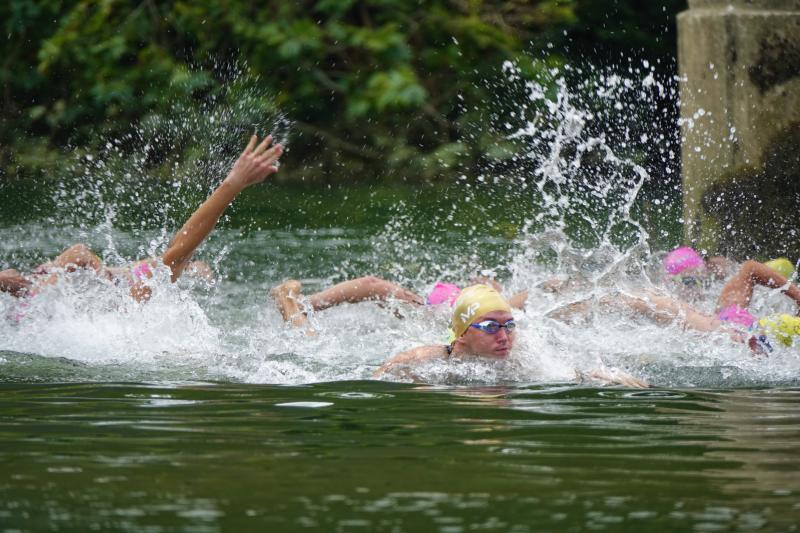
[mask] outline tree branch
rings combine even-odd
[[[307,123],[299,122],[295,122],[295,127],[300,131],[317,137],[331,146],[365,159],[370,160],[378,160],[382,158],[381,154],[375,151],[365,147],[356,145],[340,138],[334,134],[316,126]]]

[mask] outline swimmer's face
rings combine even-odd
[[[703,267],[685,269],[679,274],[670,277],[670,282],[677,291],[682,294],[686,294],[690,295],[701,292],[709,284],[711,276],[709,270]]]
[[[456,341],[460,344],[460,350],[465,353],[488,358],[499,359],[507,357],[512,349],[515,336],[514,331],[510,332],[505,328],[500,328],[497,333],[490,333],[471,327]],[[493,311],[477,318],[473,323],[478,323],[487,320],[492,320],[504,324],[513,318],[512,314],[504,311]]]

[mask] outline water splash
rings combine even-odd
[[[496,127],[516,143],[517,148],[511,164],[506,166],[506,173],[523,184],[533,184],[534,203],[545,206],[541,212],[530,218],[526,233],[537,233],[544,230],[561,230],[576,244],[591,248],[613,242],[623,250],[641,244],[649,244],[650,236],[642,216],[640,203],[651,200],[658,206],[671,200],[652,180],[677,175],[678,156],[680,148],[674,125],[670,130],[659,115],[665,100],[676,100],[675,85],[671,80],[656,81],[652,67],[630,69],[629,78],[612,71],[587,70],[567,66],[564,70],[550,69],[538,79],[524,79],[519,66],[508,62],[503,65],[509,84],[515,85],[521,101],[514,112],[495,115],[495,121],[504,121]],[[650,186],[647,195],[639,195],[646,184]]]
[[[141,241],[137,257],[155,257],[165,248],[174,230],[180,226],[226,175],[250,135],[264,136],[270,132],[275,140],[287,146],[292,124],[259,85],[259,79],[238,69],[225,75],[233,78],[219,89],[191,102],[179,100],[167,113],[148,115],[122,137],[104,139],[103,148],[97,153],[85,153],[76,147],[76,157],[53,193],[56,210],[47,220],[52,223],[75,225],[85,234],[91,233],[109,237],[111,227],[126,229],[138,237],[155,228],[162,230],[157,237]],[[106,238],[104,259],[119,264],[131,258],[120,257],[112,240]]]
[[[505,383],[570,381],[596,367],[620,367],[657,384],[672,386],[725,386],[796,383],[799,362],[794,351],[780,347],[770,359],[757,358],[721,334],[702,335],[666,327],[595,304],[607,295],[644,288],[666,289],[655,244],[669,239],[675,195],[652,180],[676,172],[676,141],[641,119],[660,113],[656,97],[670,96],[671,86],[657,82],[648,67],[621,75],[575,69],[549,72],[547,79],[525,80],[516,65],[505,65],[508,84],[522,89],[511,113],[497,111],[497,128],[514,148],[513,155],[453,184],[393,205],[389,223],[372,231],[331,228],[217,230],[203,252],[220,278],[216,284],[168,283],[164,270],[152,281],[156,296],[144,306],[128,298],[126,289],[79,274],[65,274],[64,282],[30,301],[25,320],[0,322],[1,370],[19,379],[65,379],[119,379],[120,372],[131,379],[209,379],[294,384],[319,381],[367,379],[388,356],[421,344],[443,344],[448,318],[447,308],[411,308],[400,303],[346,305],[311,315],[316,338],[286,328],[267,294],[269,287],[289,277],[302,279],[307,294],[339,280],[370,274],[389,278],[423,294],[438,278],[465,284],[477,273],[499,275],[510,292],[530,290],[526,311],[517,314],[520,324],[515,358],[503,363],[435,363],[415,370],[422,380],[434,383]],[[111,142],[107,152],[82,158],[80,180],[58,192],[64,210],[80,209],[73,226],[0,228],[0,243],[18,239],[22,247],[1,248],[3,264],[47,254],[41,243],[70,242],[66,235],[75,235],[100,247],[109,261],[157,255],[184,211],[195,207],[233,160],[233,139],[251,127],[251,107],[218,103],[140,124],[127,142],[136,147],[126,160],[120,143]],[[546,317],[555,308],[579,300],[589,300],[589,312],[572,326]],[[198,145],[207,156],[173,159],[173,151],[196,141],[198,131],[209,135]],[[699,304],[712,308],[717,285],[696,296]],[[0,304],[4,316],[14,312],[18,303],[3,295]],[[231,123],[230,132],[215,133],[221,123]],[[339,209],[358,209],[345,201]],[[756,308],[775,303],[761,299]]]

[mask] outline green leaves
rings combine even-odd
[[[389,110],[416,107],[422,104],[427,96],[425,89],[421,86],[413,70],[407,67],[403,67],[387,72],[379,72],[370,76],[366,84],[366,90],[363,95],[373,110],[379,113]]]
[[[8,0],[0,6],[0,16],[7,38],[0,80],[8,88],[3,97],[0,138],[0,167],[13,168],[12,158],[20,159],[28,136],[47,141],[36,145],[36,153],[76,143],[90,151],[108,136],[121,136],[147,117],[168,114],[171,109],[200,109],[209,98],[231,105],[231,80],[252,81],[254,99],[277,104],[298,124],[281,176],[301,175],[306,179],[373,177],[433,179],[462,174],[482,162],[507,159],[509,149],[499,144],[503,134],[491,131],[487,111],[499,96],[488,81],[498,77],[503,60],[517,61],[530,75],[547,63],[533,63],[524,51],[579,24],[580,8],[595,14],[601,9],[577,0],[471,0],[463,3],[446,0],[322,0],[302,2],[246,2],[242,0],[178,0],[174,2],[103,0]],[[562,61],[551,54],[551,64]]]

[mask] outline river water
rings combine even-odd
[[[215,283],[188,279],[174,287],[162,280],[151,303],[135,305],[123,293],[79,272],[31,302],[22,321],[6,319],[0,327],[0,502],[0,529],[7,531],[234,531],[250,529],[348,531],[459,531],[794,530],[799,519],[800,409],[796,352],[781,348],[765,359],[724,338],[659,327],[645,320],[596,313],[575,327],[544,318],[542,313],[575,296],[536,289],[538,283],[573,267],[525,263],[537,246],[571,255],[555,237],[517,241],[478,236],[490,251],[482,256],[512,290],[533,286],[527,311],[516,314],[521,327],[516,354],[506,365],[448,364],[423,369],[424,385],[374,381],[370,375],[387,356],[418,344],[443,342],[447,310],[361,303],[315,313],[311,318],[320,335],[311,339],[284,326],[266,292],[288,276],[299,278],[308,292],[360,273],[383,274],[422,292],[431,284],[419,255],[409,254],[395,231],[396,247],[387,248],[380,228],[220,229],[199,256],[218,264]],[[28,223],[2,229],[4,243],[23,235],[13,257],[28,257],[31,265],[83,230]],[[575,372],[600,366],[617,367],[654,384],[653,390],[628,390],[574,382]],[[434,241],[435,253],[465,261],[446,268],[445,279],[464,282],[473,267],[455,239],[450,249]],[[136,255],[137,237],[117,230],[113,240],[124,254]],[[392,267],[390,248],[406,255],[407,278]],[[89,229],[83,235],[99,249],[107,229]],[[597,249],[586,260],[596,268],[604,264]],[[622,284],[630,267],[615,274]],[[15,304],[6,296],[4,313]]]
[[[798,525],[797,481],[800,392],[790,389],[702,390],[645,390],[581,388],[566,384],[501,387],[428,387],[365,381],[350,381],[292,386],[163,381],[150,383],[6,384],[0,386],[1,527],[6,531],[240,531],[244,530],[399,531],[765,531],[795,531]]]
[[[579,300],[643,288],[668,291],[711,311],[721,281],[687,295],[664,279],[660,259],[681,238],[677,191],[651,188],[648,170],[611,149],[588,125],[597,112],[575,107],[564,92],[553,105],[508,130],[525,145],[513,163],[446,185],[299,188],[272,184],[247,190],[198,254],[215,272],[211,281],[189,277],[172,286],[164,269],[156,272],[153,298],[144,305],[131,301],[126,290],[81,272],[68,274],[56,285],[23,302],[0,294],[0,531],[235,531],[248,529],[348,531],[488,531],[795,530],[800,519],[798,464],[800,360],[795,349],[778,346],[771,355],[758,357],[723,334],[699,334],[597,306],[572,325],[546,317],[549,311]],[[0,266],[30,270],[73,242],[87,242],[112,265],[158,253],[198,198],[196,187],[180,182],[113,181],[101,157],[90,159],[81,182],[53,186],[52,202],[19,207],[19,184],[6,186],[0,229]],[[434,307],[412,308],[396,302],[345,305],[310,315],[314,338],[284,325],[267,291],[288,277],[301,280],[306,295],[342,280],[365,275],[382,276],[423,294],[439,279],[464,285],[476,274],[497,276],[508,292],[531,291],[525,310],[514,314],[520,326],[514,356],[502,363],[448,362],[419,368],[419,383],[372,379],[372,372],[391,355],[421,344],[444,342],[449,310]],[[577,381],[577,375],[600,367],[621,369],[652,384],[651,390],[633,390]],[[755,311],[786,307],[779,294],[757,293]],[[602,156],[600,166],[580,163],[589,153]],[[532,102],[545,98],[536,86],[527,86]],[[554,279],[563,282],[558,292],[546,289]],[[619,82],[605,81],[611,99]]]

